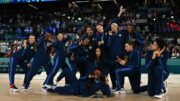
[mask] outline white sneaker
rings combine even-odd
[[[21,90],[24,92],[28,92],[29,91],[28,87],[27,89],[25,88]]]
[[[114,92],[117,90],[115,89],[110,90],[113,92]]]
[[[11,88],[10,86],[10,91],[14,92],[18,92],[19,90],[14,84]]]
[[[54,89],[58,86],[55,85],[51,85],[51,89],[55,90]]]
[[[22,89],[22,91],[27,92],[31,90],[31,87],[30,86],[26,88],[25,89],[25,85]]]
[[[126,91],[123,89],[119,90],[117,90],[112,93],[116,94],[126,94]]]
[[[120,94],[126,94],[126,93],[125,89],[121,89],[120,92]]]
[[[158,99],[162,99],[164,95],[165,94],[160,94],[158,95],[154,95],[154,97]]]
[[[44,85],[44,88],[47,89],[55,89],[56,87],[56,85]]]

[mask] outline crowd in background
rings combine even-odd
[[[24,9],[15,10],[11,10],[3,9],[0,16],[0,51],[1,57],[9,57],[11,52],[8,52],[13,50],[13,46],[21,43],[20,41],[25,38],[31,33],[32,33],[39,37],[41,35],[46,32],[49,32],[55,35],[60,32],[70,33],[81,36],[84,34],[84,30],[86,25],[90,25],[94,26],[98,23],[104,25],[104,26],[111,22],[114,17],[116,13],[112,12],[108,12],[102,11],[98,8],[85,5],[78,8],[71,7],[73,6],[68,4],[68,8],[54,10],[48,11],[49,10],[37,11],[32,10],[32,8],[24,10]],[[130,23],[134,23],[136,31],[141,32],[146,42],[146,45],[144,49],[143,55],[145,55],[145,51],[148,46],[152,41],[154,39],[158,36],[160,36],[164,38],[168,44],[168,48],[172,55],[172,58],[179,58],[180,50],[180,39],[179,35],[180,31],[179,23],[180,25],[180,20],[176,13],[174,6],[169,4],[164,4],[160,2],[156,2],[154,3],[148,2],[148,4],[144,6],[137,3],[132,7],[130,4],[126,7],[126,13],[124,16],[119,29],[126,29],[126,24],[130,22]]]

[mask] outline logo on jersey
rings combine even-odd
[[[92,46],[89,46],[90,51],[92,48]]]

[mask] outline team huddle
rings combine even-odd
[[[9,70],[10,90],[18,93],[19,89],[15,85],[14,81],[14,77],[16,72],[17,65],[24,69],[25,75],[24,79],[23,86],[24,91],[28,91],[31,88],[30,85],[33,78],[38,72],[41,67],[43,67],[47,75],[42,88],[48,92],[57,93],[61,95],[80,95],[86,97],[93,95],[100,90],[105,96],[110,97],[114,94],[121,94],[126,93],[124,86],[124,81],[125,77],[128,77],[130,82],[131,88],[134,94],[137,94],[146,91],[150,96],[154,96],[156,98],[161,98],[167,93],[166,82],[165,82],[169,75],[169,72],[167,68],[167,61],[169,57],[168,52],[166,49],[166,44],[164,40],[160,38],[155,39],[151,46],[146,55],[146,61],[145,67],[148,72],[148,84],[145,86],[140,86],[141,82],[141,59],[142,49],[145,43],[143,38],[140,33],[135,31],[133,24],[127,24],[127,30],[120,30],[118,25],[125,10],[121,5],[118,15],[113,19],[112,24],[110,24],[105,27],[103,25],[99,24],[96,25],[96,31],[90,26],[85,27],[85,34],[73,40],[63,33],[58,33],[55,37],[50,33],[44,33],[36,42],[36,36],[32,34],[29,35],[28,41],[24,40],[21,48],[16,52],[12,53],[10,60],[10,72]],[[57,86],[56,84],[63,79],[65,77],[65,86]],[[56,79],[55,76],[61,68],[61,70],[59,75]],[[80,77],[78,79],[76,76],[77,71],[80,73]],[[52,55],[54,60],[52,65],[51,59]],[[111,80],[106,79],[109,74]],[[109,80],[112,84],[112,87],[109,86]]]

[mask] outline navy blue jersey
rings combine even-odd
[[[65,58],[66,54],[65,47],[65,41],[55,41],[57,42],[53,42],[52,45],[55,49],[55,51],[56,55],[62,57],[60,58]]]
[[[32,58],[34,55],[36,51],[36,46],[33,44],[28,44],[26,50],[25,49],[24,54],[25,62],[24,60],[25,63],[29,63]]]
[[[127,56],[127,61],[125,65],[129,68],[134,69],[140,69],[140,66],[139,59],[141,59],[139,55],[139,51],[138,51],[134,49],[132,52],[128,52],[124,55]],[[125,56],[125,58],[126,58],[126,57]]]
[[[116,60],[117,58],[117,56],[123,56],[124,54],[125,48],[124,50],[125,44],[125,35],[124,31],[120,31],[116,34],[114,34],[108,37],[108,41],[107,45],[108,43],[108,48],[109,52],[110,60]]]
[[[127,33],[127,35],[126,39],[127,37],[126,41],[133,41],[131,40],[135,39],[135,41],[134,44],[135,42],[135,47],[138,48],[142,48],[144,45],[144,40],[142,35],[140,34],[142,33],[136,32],[132,34],[131,33]]]
[[[21,48],[16,52],[11,55],[11,57],[20,58],[24,57],[23,56],[23,52],[24,54],[25,48],[23,47]]]
[[[164,51],[161,55],[162,56],[155,58],[157,59],[152,59],[153,53],[153,51],[148,51],[146,56],[145,63],[145,65],[146,63],[145,68],[150,69],[156,66],[161,66],[161,67],[164,71],[165,72],[169,74],[169,72],[167,66],[167,62],[169,58],[169,52],[168,51]]]
[[[11,57],[13,57],[25,62],[26,63],[28,63],[34,55],[35,53],[35,48],[36,48],[34,44],[31,44],[27,43],[27,47],[25,48],[23,47],[17,51],[18,52],[13,53]]]
[[[51,51],[52,46],[51,48],[51,42],[49,42],[45,41],[43,37],[39,39],[37,46],[37,50],[33,58],[47,59],[50,59],[50,55],[49,55]]]
[[[91,46],[87,46],[77,45],[79,46],[75,46],[77,47],[73,49],[73,53],[74,51],[76,61],[85,61],[92,60],[93,53],[94,51],[92,46],[90,45]]]

